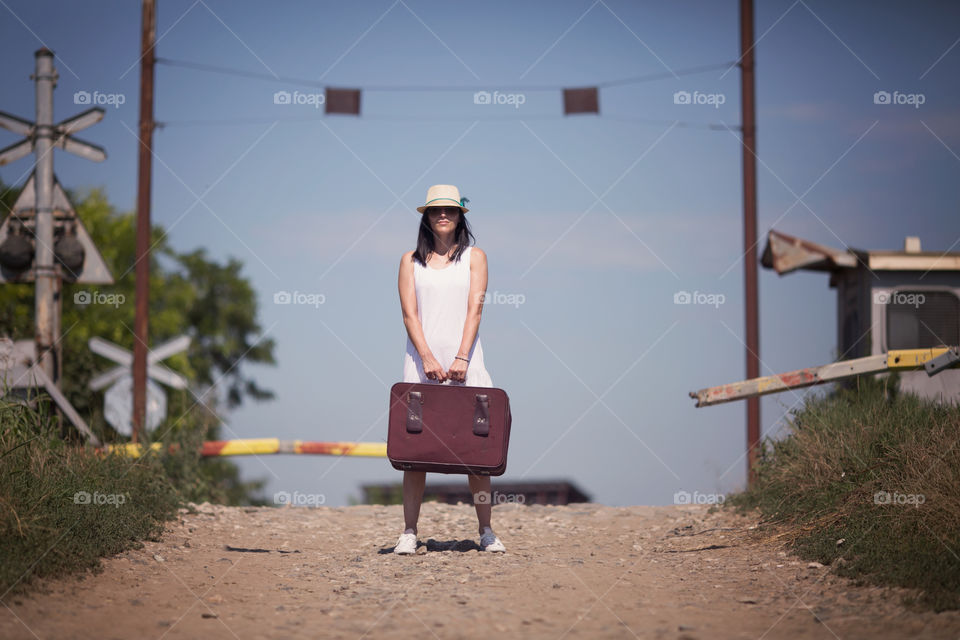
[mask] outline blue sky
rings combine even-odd
[[[157,56],[342,87],[444,86],[462,91],[364,91],[361,117],[329,116],[308,104],[274,105],[274,91],[319,92],[319,88],[158,65],[155,144],[153,218],[181,251],[203,246],[216,258],[239,257],[259,294],[262,326],[277,342],[278,366],[251,369],[278,399],[230,413],[225,436],[377,441],[385,439],[389,386],[400,378],[405,338],[396,286],[399,257],[415,243],[419,206],[430,184],[455,183],[472,202],[468,219],[489,260],[489,293],[522,295],[523,304],[488,304],[479,330],[492,380],[511,395],[514,423],[507,480],[570,478],[601,503],[670,504],[676,491],[727,492],[744,486],[744,403],[695,409],[687,391],[744,378],[740,151],[736,133],[694,126],[739,124],[739,70],[672,76],[686,68],[730,62],[739,57],[738,2],[451,2],[273,3],[159,0]],[[760,248],[770,227],[832,246],[899,250],[906,235],[919,235],[926,250],[958,250],[959,119],[960,8],[951,3],[770,1],[756,8]],[[80,135],[107,148],[107,162],[96,164],[58,152],[54,166],[61,183],[74,190],[102,185],[118,210],[133,210],[136,194],[139,2],[60,3],[4,0],[0,9],[0,55],[5,89],[0,110],[33,119],[33,52],[44,44],[57,53],[56,119],[85,109],[72,101],[76,91],[124,96],[101,123]],[[766,374],[829,362],[836,356],[835,296],[823,274],[760,274],[761,372]],[[400,480],[385,460],[277,456],[238,460],[246,476],[269,478],[268,491],[321,493],[329,504],[344,504],[364,482]],[[563,117],[560,90],[658,73],[672,74],[662,80],[602,88],[599,115]],[[774,435],[804,393],[783,393],[762,400],[763,432]],[[274,305],[277,290],[324,294],[321,307]],[[723,295],[720,306],[673,304],[678,290]],[[477,89],[523,95],[523,105],[473,103]],[[22,183],[33,161],[25,158],[0,170],[5,183]],[[877,91],[922,96],[923,105],[874,103]],[[711,104],[675,104],[677,91],[713,96]],[[0,146],[15,142],[15,135],[0,131]]]

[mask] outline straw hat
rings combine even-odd
[[[470,211],[464,205],[468,200],[461,197],[458,188],[452,185],[433,185],[428,190],[425,204],[417,208],[417,212],[424,213],[428,207],[456,206],[460,208],[462,214]]]

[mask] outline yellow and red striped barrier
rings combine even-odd
[[[319,442],[295,440],[283,440],[276,438],[260,438],[204,442],[201,451],[201,457],[249,455],[292,454],[372,457],[386,457],[386,444],[379,442]],[[144,446],[136,443],[107,444],[100,451],[123,453],[132,457],[139,457],[143,452]],[[162,449],[162,443],[152,443],[148,447],[156,452]]]

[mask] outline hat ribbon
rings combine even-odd
[[[459,202],[457,200],[450,198],[440,197],[442,198],[436,198],[428,201],[424,206],[429,206],[433,202],[439,200],[448,200],[454,202],[458,204],[458,206],[464,207],[466,202],[470,201],[466,198],[462,198]]]

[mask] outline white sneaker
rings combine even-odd
[[[488,529],[482,534],[480,541],[480,546],[483,551],[492,552],[504,552],[506,551],[505,547],[498,537],[494,534],[492,530]]]
[[[416,553],[417,545],[417,538],[416,534],[410,533],[402,533],[399,538],[397,543],[392,553],[407,555]]]

